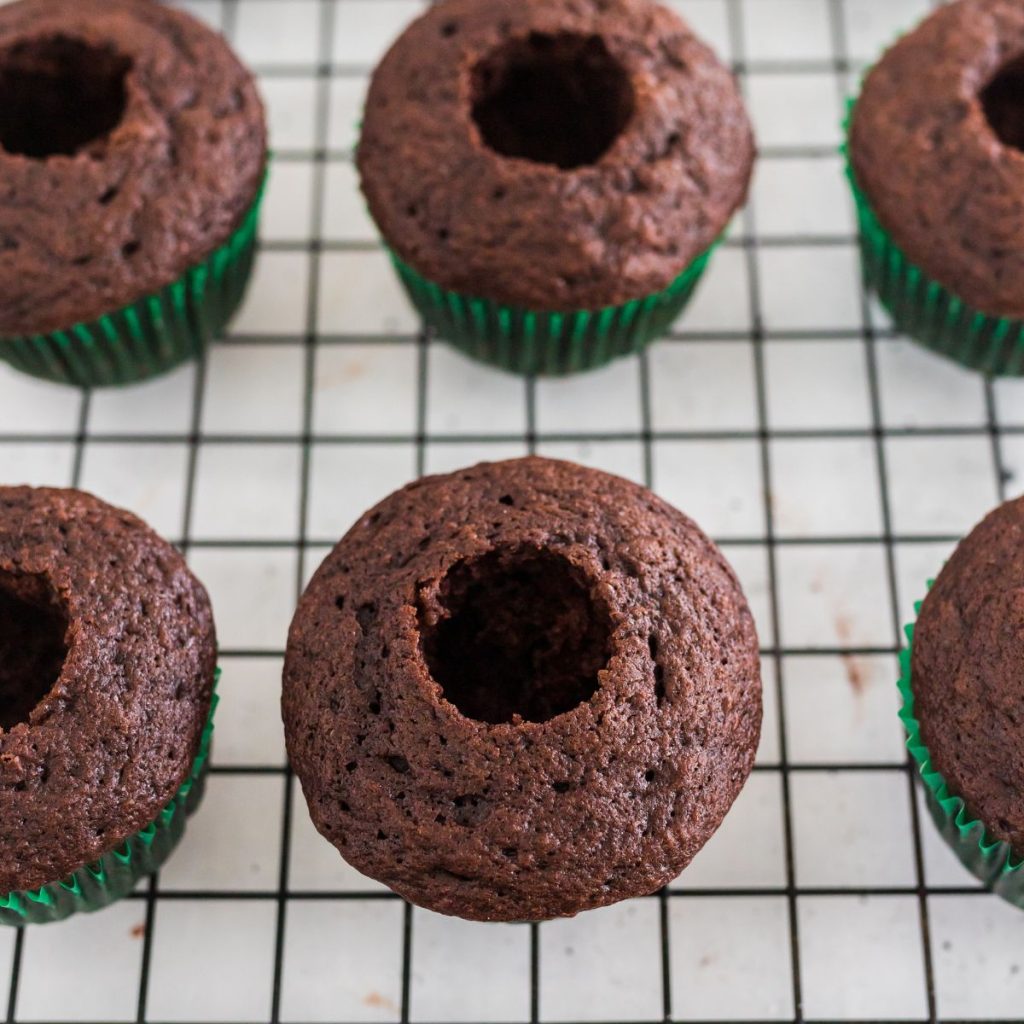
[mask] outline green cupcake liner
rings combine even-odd
[[[970,814],[963,799],[952,793],[945,779],[933,766],[929,752],[921,737],[919,723],[914,713],[915,700],[912,688],[911,665],[914,624],[905,627],[908,644],[900,653],[900,673],[898,688],[903,702],[899,714],[907,733],[907,747],[923,781],[929,813],[940,833],[963,865],[988,888],[1009,902],[1024,909],[1024,860],[1016,857],[1009,843],[989,837],[984,824]],[[915,611],[920,612],[921,602],[916,602]]]
[[[1017,376],[1024,374],[1024,321],[988,315],[974,308],[926,274],[909,260],[881,225],[856,179],[850,155],[849,131],[855,101],[850,101],[844,126],[845,140],[842,148],[846,174],[854,197],[859,228],[862,270],[866,285],[875,291],[899,331],[928,348],[968,368],[992,375]]]
[[[715,247],[714,243],[663,291],[620,305],[592,311],[558,312],[533,311],[451,291],[429,281],[392,252],[391,257],[405,289],[424,322],[441,337],[472,358],[514,373],[554,376],[595,369],[619,357],[635,353],[666,332],[687,305]]]
[[[91,912],[112,904],[132,891],[139,879],[157,870],[165,861],[180,841],[185,829],[187,817],[198,807],[204,791],[214,714],[219,698],[214,691],[209,714],[189,776],[173,798],[150,824],[93,863],[83,866],[66,879],[46,884],[40,888],[0,895],[0,925],[16,926],[57,922],[77,912]]]
[[[43,334],[0,337],[0,357],[18,370],[47,380],[83,387],[115,386],[138,382],[166,372],[197,355],[222,331],[242,302],[255,257],[260,209],[266,185],[266,176],[251,207],[231,237],[199,264],[189,269],[182,277],[161,290],[94,321]]]

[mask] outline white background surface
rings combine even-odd
[[[421,4],[416,0],[195,0],[187,6],[225,31],[260,75],[276,149],[258,270],[245,309],[204,364],[128,390],[82,395],[0,370],[0,480],[82,486],[134,510],[184,547],[215,602],[225,670],[209,790],[183,844],[157,880],[109,911],[26,932],[0,931],[0,1020],[17,1021],[791,1021],[1024,1019],[1024,915],[978,889],[948,853],[914,799],[896,715],[895,658],[900,626],[956,539],[999,499],[1024,491],[1024,383],[987,383],[896,338],[860,289],[851,212],[836,152],[843,103],[862,64],[927,9],[926,0],[679,0],[675,5],[741,74],[762,151],[751,202],[672,337],[601,372],[564,381],[522,381],[473,364],[420,336],[363,209],[349,156],[369,67]],[[417,474],[532,450],[583,461],[651,484],[720,540],[748,590],[764,648],[766,715],[757,769],[718,835],[667,893],[538,927],[472,925],[410,908],[349,868],[316,833],[286,775],[277,705],[282,648],[297,593],[325,552],[366,506]]]

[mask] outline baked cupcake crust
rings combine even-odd
[[[868,74],[853,112],[850,155],[856,179],[882,225],[910,261],[977,310],[995,316],[1024,318],[1024,152],[1002,140],[987,116],[983,93],[1001,69],[1024,55],[1024,7],[1015,0],[960,0],[942,7],[890,49]]]
[[[290,630],[284,675],[283,711],[288,749],[316,826],[356,868],[431,910],[479,920],[537,920],[566,915],[654,891],[676,876],[718,827],[751,770],[760,732],[761,694],[756,631],[740,586],[722,555],[694,523],[648,491],[623,479],[564,462],[531,457],[423,479],[393,494],[361,518],[325,560],[302,597]],[[532,671],[545,676],[532,701],[510,691]],[[458,616],[468,608],[482,610],[472,628],[461,630]],[[578,669],[591,686],[574,691],[564,672]],[[467,680],[459,675],[470,660],[483,674]],[[521,673],[519,640],[533,666]],[[532,572],[535,589],[515,590]],[[444,658],[444,687],[433,675]]]
[[[0,680],[0,707],[5,727],[0,732],[0,893],[32,889],[63,878],[113,849],[154,820],[188,776],[210,708],[216,661],[216,639],[208,596],[178,552],[135,517],[80,491],[0,487],[0,594],[4,659]],[[60,673],[45,695],[26,695],[24,685],[41,668]],[[60,627],[67,652],[61,664]]]
[[[989,836],[1010,843],[1017,856],[1024,856],[1024,686],[1021,675],[1024,637],[1024,499],[1016,499],[994,510],[963,540],[938,577],[924,601],[914,629],[911,682],[921,735],[936,770],[944,777],[952,793],[965,801],[969,814],[982,820]]]
[[[661,291],[715,240],[746,196],[754,155],[751,128],[733,76],[674,13],[647,0],[445,0],[409,26],[379,65],[371,82],[358,153],[362,186],[373,216],[389,245],[418,272],[447,289],[536,310],[598,309]],[[472,111],[482,63],[510,44],[533,56],[568,39],[582,40],[583,61],[610,58],[625,72],[632,89],[632,109],[619,136],[596,162],[570,169],[498,153],[487,145]]]
[[[3,114],[0,118],[0,336],[16,336],[62,329],[100,318],[174,282],[229,238],[255,200],[265,170],[266,140],[263,109],[252,78],[218,34],[184,12],[159,3],[141,3],[136,0],[23,0],[0,7],[0,89],[38,95],[32,75],[53,75],[55,68],[101,77],[89,87],[111,92],[104,100],[90,98],[90,106],[111,102],[123,75],[124,111],[112,129],[69,153],[35,156],[3,148]],[[38,122],[59,141],[67,129],[56,110]]]

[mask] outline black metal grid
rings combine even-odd
[[[316,0],[319,46],[316,64],[259,68],[262,76],[310,77],[315,83],[315,147],[311,150],[277,150],[275,161],[312,166],[312,196],[308,242],[264,242],[264,251],[307,253],[310,267],[303,331],[291,335],[233,333],[222,345],[291,345],[301,348],[303,396],[299,434],[210,433],[202,428],[207,362],[196,368],[187,433],[139,434],[89,429],[94,396],[83,392],[74,433],[0,433],[0,452],[8,445],[71,445],[73,450],[70,484],[81,482],[86,446],[149,444],[186,445],[183,528],[176,540],[189,555],[208,549],[294,552],[294,596],[301,592],[309,565],[337,538],[308,532],[314,449],[323,446],[395,445],[412,449],[417,474],[425,471],[428,449],[450,445],[519,446],[531,452],[553,443],[627,442],[640,445],[644,481],[655,483],[655,446],[664,441],[706,442],[745,441],[756,443],[762,482],[765,532],[728,538],[726,549],[763,549],[767,561],[767,621],[758,624],[771,639],[762,646],[777,709],[778,760],[756,765],[755,772],[777,775],[781,783],[785,880],[780,885],[679,890],[671,887],[649,898],[657,902],[659,1013],[642,1022],[687,1020],[686,992],[673,992],[671,909],[687,899],[776,897],[785,900],[793,1013],[772,1019],[799,1023],[817,1018],[805,1013],[800,901],[803,897],[912,898],[917,904],[925,994],[920,1021],[955,1023],[938,1005],[929,899],[949,895],[990,899],[974,886],[927,885],[923,833],[932,825],[921,817],[910,761],[793,763],[789,757],[784,678],[788,658],[883,656],[894,658],[902,640],[897,551],[909,545],[951,545],[957,535],[894,531],[887,444],[892,438],[988,438],[996,491],[1001,500],[1012,477],[1003,458],[1003,437],[1024,434],[1024,425],[1000,424],[995,386],[984,382],[985,418],[976,425],[888,426],[884,420],[878,349],[895,337],[862,293],[860,326],[821,325],[808,330],[777,330],[765,325],[759,253],[774,248],[844,248],[857,244],[853,235],[759,236],[756,203],[746,209],[724,249],[740,252],[746,272],[750,330],[686,330],[686,318],[665,345],[748,341],[752,347],[757,418],[751,429],[663,430],[653,424],[651,354],[638,357],[640,430],[550,432],[538,430],[537,383],[527,379],[523,388],[525,431],[476,434],[429,431],[428,406],[431,338],[425,334],[326,334],[319,321],[320,260],[325,252],[376,252],[375,244],[326,240],[323,227],[327,169],[351,155],[327,145],[332,81],[366,75],[369,68],[336,63],[332,50],[336,12],[348,0]],[[912,884],[811,886],[797,884],[792,781],[804,773],[901,773],[909,792],[915,878]],[[871,645],[794,646],[782,643],[779,552],[803,546],[874,545],[884,550],[885,586],[891,606],[891,642]],[[130,897],[144,912],[138,975],[122,982],[137,987],[134,1020],[151,1022],[151,980],[161,909],[179,902],[239,901],[273,905],[272,979],[264,1021],[294,1020],[284,1004],[288,918],[296,906],[321,901],[399,904],[398,896],[374,889],[300,890],[291,885],[292,825],[299,812],[289,769],[274,764],[217,764],[211,772],[224,777],[264,776],[283,779],[276,888],[163,888],[156,876]],[[833,441],[862,438],[873,445],[881,506],[881,531],[852,535],[777,535],[773,498],[773,441],[798,439]],[[301,456],[297,495],[299,529],[293,539],[196,538],[193,527],[198,461],[204,444],[298,446]],[[314,429],[314,396],[318,354],[335,346],[358,345],[401,346],[416,364],[414,432],[329,434]],[[768,346],[780,341],[822,345],[853,341],[863,345],[871,422],[859,428],[773,429],[769,413]],[[744,6],[762,0],[725,0],[734,68],[744,86],[752,75],[828,74],[835,81],[837,118],[858,68],[847,52],[845,0],[802,0],[809,6],[826,6],[832,51],[830,59],[779,62],[746,59]],[[414,1011],[414,911],[403,903],[396,951],[400,974],[395,1004],[369,1019],[422,1020]],[[508,1017],[510,1022],[545,1020],[541,993],[544,926],[528,925],[527,1013]],[[27,935],[18,930],[14,943],[6,1022],[17,1023]],[[834,159],[832,145],[763,146],[760,159]],[[227,647],[222,651],[226,670],[238,658],[280,658],[282,650]],[[224,32],[232,38],[241,6],[265,0],[220,0]],[[67,991],[67,1019],[75,1019],[75,992]],[[1002,1019],[1024,1019],[1024,996],[1019,1015]]]

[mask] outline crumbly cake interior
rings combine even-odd
[[[529,548],[492,552],[480,558],[459,562],[449,571],[441,589],[440,602],[446,617],[423,633],[424,652],[433,677],[442,685],[446,698],[469,718],[493,724],[518,720],[544,722],[590,699],[599,685],[598,672],[607,663],[610,629],[608,610],[596,601],[569,564],[552,552]]]
[[[65,636],[68,626],[66,613],[47,579],[37,575],[17,575],[0,571],[0,729],[8,730],[20,723],[27,721],[32,710],[49,691],[59,676],[67,651]]]

